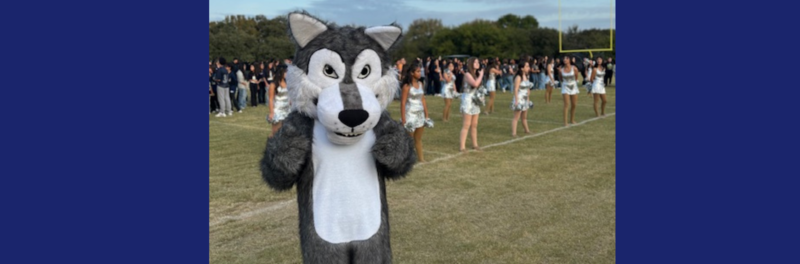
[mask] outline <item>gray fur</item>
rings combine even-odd
[[[344,264],[353,263],[392,263],[392,256],[389,233],[390,235],[388,208],[385,195],[381,195],[381,223],[377,232],[367,240],[355,241],[334,244],[329,243],[318,236],[313,221],[314,217],[313,206],[313,170],[306,170],[300,178],[298,186],[299,229],[303,259],[303,263],[340,263]],[[379,176],[380,193],[385,194],[385,179]],[[313,164],[308,166],[313,168]]]
[[[411,170],[417,159],[413,141],[399,122],[392,120],[386,108],[391,102],[397,82],[397,77],[394,71],[389,70],[391,63],[387,50],[371,36],[364,33],[365,28],[341,27],[323,22],[328,28],[302,47],[298,45],[294,60],[294,64],[288,67],[287,82],[293,110],[274,137],[269,138],[261,163],[262,177],[274,190],[289,190],[296,182],[299,213],[299,229],[303,263],[392,263],[388,206],[386,200],[385,179],[400,179]],[[313,53],[324,48],[339,54],[346,66],[345,79],[339,84],[345,108],[358,106],[360,108],[362,98],[352,79],[351,68],[359,54],[366,49],[372,49],[379,55],[382,67],[382,75],[377,87],[370,87],[374,92],[383,111],[379,120],[373,130],[376,137],[372,152],[375,160],[381,195],[381,223],[376,233],[366,240],[332,244],[319,237],[314,226],[313,197],[314,168],[312,156],[312,146],[314,123],[317,116],[317,110],[315,102],[323,88],[311,81],[307,78],[308,62]],[[401,33],[388,50],[394,49],[402,37]],[[388,36],[378,36],[386,46]],[[298,44],[290,30],[290,37]],[[306,12],[299,13],[309,16]]]
[[[283,122],[282,126],[273,137],[268,139],[263,158],[260,162],[263,180],[271,187],[276,190],[281,191],[290,189],[296,181],[307,160],[309,160],[311,152],[312,134],[314,122],[311,118],[304,116],[297,112],[291,112]]]
[[[316,106],[314,102],[323,88],[310,81],[303,70],[293,65],[289,65],[286,77],[287,87],[290,100],[292,103],[291,107],[292,111],[298,111],[307,116],[313,118],[317,118],[317,113]],[[399,87],[397,73],[390,70],[384,72],[376,88],[372,87],[374,92],[377,96],[382,108],[387,108],[391,103],[393,99],[396,87]]]
[[[343,110],[356,109],[362,109],[362,102],[360,94],[357,87],[355,83],[340,83],[339,86],[342,99],[343,103]]]
[[[289,65],[287,71],[286,80],[292,111],[298,111],[311,118],[317,118],[315,99],[317,99],[322,88],[310,81],[304,71],[293,65]]]
[[[388,111],[384,111],[377,125],[373,130],[376,135],[376,142],[372,149],[373,156],[376,158],[379,174],[393,180],[401,178],[412,169],[417,159],[417,156],[414,147],[414,140],[408,135],[401,123],[391,119]]]
[[[395,42],[393,46],[386,52],[380,52],[385,50],[380,44],[365,33],[364,34],[365,27],[354,28],[349,26],[343,27],[338,27],[334,25],[328,24],[328,29],[317,36],[305,46],[300,48],[290,31],[290,36],[292,40],[297,46],[297,51],[293,61],[294,65],[306,72],[308,71],[308,62],[312,54],[318,50],[325,48],[335,52],[339,54],[346,65],[352,65],[360,52],[366,49],[373,49],[379,56],[382,63],[383,73],[388,72],[392,62],[389,56],[390,52],[394,50],[402,38],[402,34]],[[345,80],[351,78],[350,69],[348,66]],[[391,26],[400,27],[393,23]],[[303,14],[314,17],[306,13]]]

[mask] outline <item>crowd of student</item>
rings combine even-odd
[[[480,113],[493,114],[495,107],[495,94],[498,90],[513,93],[510,107],[514,112],[511,125],[511,137],[517,137],[517,125],[521,119],[525,133],[530,133],[526,117],[533,104],[529,97],[531,90],[544,89],[545,104],[550,104],[553,89],[561,89],[564,125],[576,124],[575,113],[580,86],[584,88],[594,98],[594,110],[597,117],[605,115],[606,102],[605,87],[611,84],[616,62],[611,58],[585,58],[579,63],[577,57],[567,56],[552,58],[545,56],[522,56],[518,59],[478,58],[472,57],[463,62],[459,59],[428,58],[424,61],[418,58],[409,64],[403,57],[392,67],[399,74],[400,82],[395,98],[400,100],[401,122],[414,139],[419,161],[425,162],[422,147],[422,135],[425,127],[433,127],[433,122],[429,117],[425,95],[435,95],[444,99],[442,122],[449,122],[452,99],[459,98],[462,117],[462,128],[460,134],[459,149],[464,153],[467,136],[471,136],[472,149],[481,151],[477,138],[477,128]],[[280,128],[281,121],[289,114],[290,106],[285,80],[286,66],[291,64],[291,58],[281,61],[273,59],[249,63],[235,59],[230,64],[222,57],[209,64],[209,81],[210,113],[217,112],[216,117],[232,116],[235,110],[240,113],[246,108],[248,93],[250,97],[250,106],[264,105],[270,108],[266,120],[272,124],[272,135]],[[583,83],[578,83],[579,76]]]

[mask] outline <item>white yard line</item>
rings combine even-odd
[[[290,199],[292,200],[283,201],[273,205],[266,207],[247,212],[234,216],[223,216],[219,218],[214,221],[209,221],[209,227],[215,226],[226,222],[230,220],[240,220],[244,219],[260,214],[272,211],[283,208],[293,203],[296,199]]]
[[[506,145],[512,143],[530,138],[541,136],[547,134],[574,127],[579,126],[584,124],[611,116],[615,115],[617,113],[610,113],[605,116],[597,117],[585,120],[576,124],[568,126],[564,126],[549,130],[509,140],[501,142],[483,146],[480,148],[483,150],[498,146]],[[423,163],[419,163],[414,166],[415,168],[421,166],[434,163],[441,161],[448,160],[461,155],[465,153],[460,152],[455,154],[435,159],[429,162]],[[471,150],[468,152],[472,152],[475,150]]]
[[[494,117],[490,115],[485,115],[481,114],[478,120],[487,118],[490,119],[502,120],[511,121],[512,119],[513,118],[508,118]],[[561,124],[563,123],[549,121],[537,120],[531,119],[526,120],[529,122],[540,123],[557,124]]]
[[[215,220],[208,223],[210,227],[224,223],[230,220],[241,220],[260,214],[284,208],[296,200],[292,199],[290,200],[284,201],[277,204],[247,212],[234,216],[223,216]],[[591,122],[606,118],[614,115],[617,113],[611,113],[604,116],[588,119],[573,125],[560,127],[553,129],[505,141],[487,145],[480,147],[484,150],[494,147],[510,144],[519,141],[540,136],[559,131],[579,126]],[[454,158],[464,154],[460,152],[455,154],[437,153],[439,152],[425,151],[428,152],[447,155],[447,156],[435,159],[429,162],[423,163],[417,163],[414,168]],[[473,152],[471,149],[469,152]]]
[[[435,154],[444,155],[451,155],[450,153],[436,152],[434,151],[424,150],[422,151]]]

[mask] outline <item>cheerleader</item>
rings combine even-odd
[[[606,67],[604,67],[602,57],[598,57],[596,60],[596,66],[592,72],[590,79],[592,83],[592,90],[594,102],[594,111],[597,116],[605,116],[605,109],[607,101],[605,91],[605,81]],[[602,98],[602,106],[601,111],[602,112],[598,113],[598,100]]]
[[[547,62],[545,67],[547,74],[545,80],[545,85],[546,89],[545,96],[545,101],[548,105],[551,100],[553,88],[554,88],[556,79],[555,80],[554,73],[554,61],[551,57]]]
[[[577,124],[575,120],[575,111],[577,103],[579,90],[578,89],[578,84],[575,76],[580,73],[576,66],[565,56],[563,63],[565,65],[560,69],[563,81],[561,91],[564,103],[563,114],[564,125],[568,126],[569,124],[567,120],[569,109],[569,119],[572,124]]]
[[[269,113],[267,120],[272,126],[272,131],[270,137],[271,137],[278,131],[282,124],[282,121],[290,114],[290,104],[285,76],[287,68],[284,64],[276,67],[276,73],[271,84],[269,86]]]
[[[444,122],[449,122],[449,116],[452,100],[455,96],[455,76],[453,72],[454,68],[453,62],[447,62],[445,70],[443,76],[445,83],[442,89],[442,95],[445,104],[442,118]]]
[[[528,62],[524,61],[520,61],[518,68],[518,71],[514,78],[513,99],[512,98],[511,108],[514,112],[513,120],[511,125],[512,137],[516,137],[517,125],[521,116],[523,126],[526,134],[530,133],[527,121],[527,114],[528,110],[532,104],[529,99],[529,93],[531,88],[533,88],[533,83],[529,81],[528,77],[531,69]]]
[[[547,78],[547,67],[546,69],[547,62],[547,58],[538,57],[538,69],[539,67],[538,80],[537,86],[536,88],[540,90],[544,90],[548,81],[546,78]]]
[[[474,101],[474,99],[483,79],[483,71],[480,67],[480,62],[476,57],[472,57],[467,60],[467,72],[464,73],[464,77],[461,98],[461,110],[463,123],[460,135],[460,152],[466,152],[465,144],[467,135],[471,133],[472,144],[474,149],[477,151],[481,151],[477,141],[477,128],[480,111],[480,107],[479,103]]]
[[[496,78],[498,76],[502,76],[502,72],[499,68],[498,61],[490,60],[487,67],[489,75],[489,77],[486,83],[486,87],[489,94],[489,101],[486,108],[486,113],[489,114],[493,113],[494,109],[494,102],[496,91],[497,83]]]
[[[417,152],[418,162],[425,162],[423,154],[421,137],[424,131],[425,122],[428,122],[428,112],[424,95],[425,93],[419,80],[421,76],[421,71],[418,64],[414,63],[409,66],[402,82],[401,109],[401,120],[409,134],[414,139],[416,152]]]

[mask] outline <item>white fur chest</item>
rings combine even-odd
[[[317,234],[323,239],[331,243],[341,243],[359,240],[366,240],[376,233],[381,223],[381,197],[377,171],[371,149],[375,141],[375,133],[371,130],[367,131],[357,143],[350,145],[336,145],[329,142],[325,128],[319,121],[315,121],[312,148],[312,158],[314,169],[314,175],[312,193],[313,200],[314,224]]]

